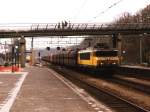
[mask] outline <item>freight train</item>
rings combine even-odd
[[[105,67],[111,67],[118,66],[120,62],[120,60],[118,56],[118,50],[114,49],[87,49],[85,50],[78,50],[74,51],[72,50],[66,51],[62,51],[58,53],[52,54],[49,56],[42,57],[42,60],[45,61],[55,64],[64,66],[75,67],[94,68],[99,69]]]

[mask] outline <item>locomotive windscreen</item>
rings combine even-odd
[[[80,59],[83,60],[90,60],[90,52],[85,52],[87,53],[80,53]]]
[[[117,56],[118,55],[118,51],[96,51],[95,54],[97,57],[102,57],[100,56],[105,57],[110,57]]]

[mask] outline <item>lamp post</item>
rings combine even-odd
[[[142,38],[140,38],[140,64],[142,64]]]
[[[18,43],[18,47],[17,52],[18,64],[18,69],[20,66],[19,67],[20,62],[19,64],[19,57],[20,59],[19,54],[20,54],[19,49],[19,40]]]
[[[139,38],[140,44],[140,64],[144,63],[143,62],[143,38],[148,34],[146,33],[142,33],[144,34],[140,34],[140,40]]]
[[[15,67],[17,64],[19,69],[19,41],[20,40],[16,39],[14,41],[14,53],[15,63]]]
[[[14,45],[12,43],[12,72],[14,72]]]
[[[16,66],[18,59],[17,61],[18,57],[18,45],[15,45],[15,66]],[[19,66],[19,61],[18,64]]]

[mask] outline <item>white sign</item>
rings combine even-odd
[[[0,53],[6,54],[5,53],[10,51],[10,47],[9,46],[4,44],[0,44]]]

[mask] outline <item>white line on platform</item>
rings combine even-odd
[[[18,93],[20,90],[24,80],[25,80],[26,77],[28,73],[26,72],[21,72],[19,73],[13,73],[16,74],[23,74],[16,84],[15,83],[15,87],[11,90],[11,93],[9,92],[10,93],[4,102],[5,102],[2,106],[0,110],[0,112],[9,112],[16,98]]]

